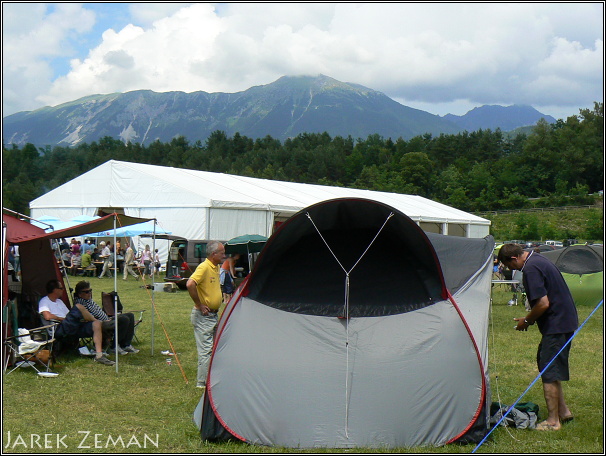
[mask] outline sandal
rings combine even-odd
[[[574,416],[572,415],[571,415],[564,417],[560,417],[560,420],[562,424],[565,424],[570,422],[574,420]]]
[[[560,427],[556,425],[553,425],[546,422],[548,421],[543,421],[537,425],[535,429],[541,431],[555,431],[560,429]]]

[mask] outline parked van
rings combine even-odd
[[[191,240],[181,238],[173,240],[169,249],[166,267],[166,274],[165,281],[176,283],[180,289],[186,289],[187,280],[195,270],[207,257],[207,246],[210,240]],[[237,264],[239,270],[248,270],[248,259],[243,254]],[[223,243],[226,241],[218,241]]]
[[[556,247],[563,247],[563,243],[559,241],[550,240],[546,240],[545,243],[546,245],[550,245]]]

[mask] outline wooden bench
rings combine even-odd
[[[83,271],[84,276],[88,276],[92,277],[96,275],[96,267],[93,265],[89,265],[91,266],[86,267]],[[79,269],[81,269],[80,267]]]

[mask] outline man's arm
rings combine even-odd
[[[186,286],[190,296],[194,303],[194,306],[204,315],[208,315],[210,308],[201,302],[197,290],[197,284],[193,279],[188,279]]]
[[[60,317],[53,314],[49,311],[45,310],[46,311],[42,311],[41,314],[44,319],[48,321],[55,320],[60,321],[64,320],[64,317]]]
[[[530,312],[526,317],[522,318],[514,318],[514,320],[518,322],[517,326],[515,329],[519,331],[523,331],[527,330],[528,326],[532,325],[539,318],[549,309],[550,305],[549,300],[547,296],[544,296],[539,299],[532,308]]]
[[[75,304],[82,314],[84,319],[87,321],[96,321],[96,319],[83,305],[79,304]]]

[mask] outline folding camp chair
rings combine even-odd
[[[50,367],[53,360],[54,329],[58,324],[53,324],[32,329],[18,328],[18,334],[6,338],[4,342],[7,352],[4,369],[5,375],[9,374],[21,367],[32,367],[40,376],[54,376],[59,375],[52,371]],[[36,365],[39,362],[45,369],[43,373],[38,369]],[[9,365],[14,366],[11,370],[7,372]]]
[[[94,344],[93,337],[83,337],[79,338],[76,336],[68,336],[60,338],[55,338],[54,333],[57,327],[61,322],[57,320],[45,320],[41,314],[40,316],[40,320],[43,327],[48,326],[50,327],[49,331],[50,337],[55,339],[54,348],[54,352],[55,356],[59,356],[64,353],[77,350],[82,356],[92,356],[94,353]]]
[[[123,312],[123,307],[120,301],[119,297],[115,291],[109,292],[111,293],[102,292],[102,306],[105,313],[111,318],[115,316],[114,295],[117,299],[118,314],[123,313],[132,313],[134,314],[139,313],[139,317],[135,319],[134,328],[134,338],[139,344],[140,342],[136,334],[137,329],[143,320],[143,314],[146,310],[132,310]]]

